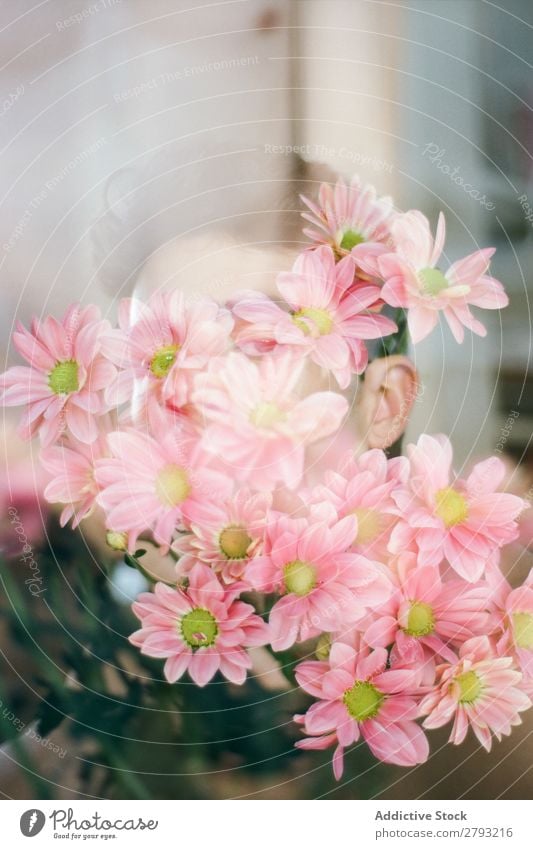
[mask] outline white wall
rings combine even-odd
[[[221,186],[246,181],[254,151],[262,153],[265,140],[286,144],[290,136],[288,80],[288,6],[283,0],[222,0],[199,4],[180,0],[61,0],[46,3],[25,0],[1,6],[0,53],[4,58],[3,89],[4,104],[0,118],[0,277],[4,302],[1,335],[6,340],[14,314],[25,321],[33,311],[59,311],[70,298],[108,301],[93,273],[114,246],[115,233],[98,233],[100,245],[96,266],[93,254],[94,221],[100,213],[106,196],[119,215],[124,209],[117,200],[145,180],[159,176],[159,192],[174,183],[181,191],[180,204],[168,213],[175,233],[190,227],[195,217],[204,221],[254,206],[254,186],[224,191]],[[132,256],[150,248],[150,239],[159,236],[145,227],[129,237]],[[141,190],[134,219],[139,224],[151,214]],[[121,265],[115,252],[107,261],[120,287]],[[202,178],[192,180],[193,165],[208,156]],[[194,202],[184,198],[203,189],[212,191]],[[151,228],[166,227],[162,217]],[[283,170],[287,158],[276,163]]]

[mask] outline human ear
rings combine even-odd
[[[358,418],[359,428],[368,447],[386,449],[404,433],[413,404],[419,391],[419,381],[417,371],[409,358],[399,355],[374,359],[366,369],[364,379],[360,388],[360,400],[358,399]]]

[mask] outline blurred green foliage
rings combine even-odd
[[[3,591],[0,610],[6,636],[2,649],[0,698],[5,709],[0,714],[0,739],[11,742],[15,759],[32,785],[36,798],[54,798],[54,786],[21,744],[21,727],[31,727],[45,739],[59,729],[69,738],[68,756],[75,759],[75,790],[106,798],[143,799],[263,797],[284,798],[315,798],[323,795],[369,797],[379,790],[384,772],[363,745],[347,757],[347,772],[339,789],[331,774],[331,752],[303,752],[293,748],[301,732],[292,721],[293,713],[305,710],[311,700],[294,686],[292,670],[300,658],[288,651],[277,656],[291,685],[285,690],[264,689],[260,677],[251,675],[243,687],[232,686],[219,677],[202,689],[186,678],[171,686],[163,678],[161,661],[142,656],[127,640],[138,624],[128,605],[119,603],[110,592],[109,576],[117,560],[95,557],[80,533],[60,528],[50,520],[46,541],[34,554],[42,576],[43,593],[34,598],[26,589],[23,564],[16,558],[1,565]]]

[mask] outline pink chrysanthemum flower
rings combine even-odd
[[[362,184],[359,177],[355,176],[348,186],[341,177],[333,187],[325,182],[319,187],[318,204],[301,195],[301,199],[311,211],[302,213],[303,218],[313,224],[312,228],[305,228],[303,232],[316,244],[329,244],[339,257],[351,253],[357,264],[365,273],[376,274],[376,258],[386,250],[390,237],[389,227],[394,214],[392,199],[388,197],[378,197],[375,188],[368,184]]]
[[[207,421],[203,442],[206,449],[218,457],[232,477],[250,482],[256,490],[272,490],[280,482],[293,489],[300,483],[304,469],[305,445],[336,432],[348,410],[348,404],[345,398],[333,392],[317,392],[299,401],[295,394],[305,363],[288,354],[265,356],[257,363],[238,353],[231,353],[226,358],[213,362],[209,373],[197,377],[193,401]]]
[[[531,704],[529,697],[519,688],[522,678],[522,673],[513,667],[513,658],[496,656],[487,637],[476,637],[462,644],[459,654],[460,658],[458,662],[437,667],[438,683],[434,690],[424,697],[420,705],[420,715],[428,714],[422,725],[428,729],[440,727],[454,718],[450,741],[457,745],[463,742],[470,724],[480,744],[489,752],[491,748],[493,734],[498,740],[511,733],[512,727],[521,724],[519,713],[529,708]]]
[[[198,560],[207,563],[216,571],[221,573],[222,580],[226,583],[231,583],[242,578],[250,559],[260,553],[267,523],[267,515],[272,499],[270,493],[253,493],[245,488],[241,488],[227,500],[221,504],[212,504],[207,507],[201,523],[190,522],[192,533],[181,535],[171,547],[181,556],[178,563],[180,574],[186,575]]]
[[[368,310],[380,299],[380,288],[373,285],[353,286],[355,267],[354,259],[349,255],[336,264],[333,251],[324,245],[315,251],[306,251],[298,256],[291,272],[283,272],[278,275],[277,287],[289,310],[284,309],[266,296],[256,292],[243,293],[233,309],[235,316],[249,323],[238,329],[236,341],[245,352],[255,354],[280,346],[296,350],[300,355],[306,354],[318,365],[332,372],[341,388],[347,387],[353,374],[361,374],[368,362],[368,354],[364,340],[381,338],[396,331],[397,327],[391,319]]]
[[[237,584],[225,589],[208,565],[199,563],[190,571],[188,589],[175,589],[161,583],[156,584],[153,593],[142,593],[132,607],[134,613],[141,621],[142,627],[128,638],[145,655],[158,658],[167,658],[164,668],[165,678],[173,684],[187,671],[197,685],[203,687],[213,678],[217,671],[234,684],[243,684],[252,662],[245,648],[264,645],[268,638],[267,628],[252,606],[236,599],[243,588]]]
[[[356,533],[356,519],[349,516],[331,526],[324,522],[310,519],[292,519],[281,514],[277,518],[273,517],[267,529],[264,554],[252,560],[246,572],[246,581],[254,588],[263,592],[278,591],[283,596],[273,606],[269,617],[270,638],[273,649],[277,651],[288,648],[298,640],[303,641],[324,631],[338,630],[344,626],[348,627],[364,615],[367,607],[382,603],[391,592],[391,585],[380,566],[355,553],[347,551]]]
[[[385,604],[376,609],[367,617],[369,624],[364,633],[364,640],[371,647],[386,647],[394,645],[397,656],[410,663],[423,663],[427,655],[431,657],[435,654],[451,662],[457,661],[454,649],[473,636],[486,634],[489,623],[488,609],[491,590],[487,582],[474,585],[458,580],[442,581],[438,567],[413,567],[403,576],[395,592]]]
[[[372,559],[384,562],[390,557],[387,547],[393,527],[397,520],[398,509],[391,493],[406,475],[408,465],[405,458],[395,458],[388,461],[384,452],[378,449],[372,449],[357,457],[350,451],[342,458],[337,471],[329,470],[325,472],[324,483],[313,488],[306,498],[306,502],[311,505],[328,504],[335,516],[342,517],[353,514],[357,520],[357,531],[353,543],[353,549]]]
[[[60,516],[60,526],[64,526],[72,519],[72,527],[76,528],[82,520],[92,512],[99,490],[95,477],[95,466],[98,461],[109,456],[106,437],[102,433],[94,442],[88,445],[70,437],[60,443],[42,450],[40,456],[41,463],[51,478],[44,491],[45,498],[51,503],[60,503],[65,505]]]
[[[29,439],[39,432],[43,446],[49,446],[65,432],[71,432],[80,442],[91,443],[98,437],[97,416],[106,411],[103,401],[103,390],[115,376],[115,367],[101,355],[101,343],[103,335],[108,332],[108,322],[102,320],[97,306],[82,307],[78,304],[69,306],[61,322],[50,316],[41,321],[34,318],[30,332],[19,323],[12,337],[16,349],[31,366],[14,366],[0,377],[2,389],[1,402],[7,406],[28,405],[19,427],[19,433],[23,439]]]
[[[497,549],[515,539],[518,534],[517,519],[525,503],[519,496],[496,491],[505,474],[505,466],[496,456],[477,464],[467,479],[451,479],[452,448],[448,439],[442,435],[437,436],[421,435],[417,444],[406,447],[411,469],[407,485],[398,488],[392,493],[402,516],[392,531],[389,548],[394,553],[409,549],[417,550],[420,565],[439,565],[444,558],[460,576],[471,583],[479,580],[484,573],[487,562]]]
[[[167,550],[177,526],[184,522],[201,522],[206,506],[230,495],[232,482],[225,476],[209,467],[209,460],[196,438],[178,429],[167,431],[163,428],[153,436],[132,430],[115,432],[108,435],[108,442],[112,457],[96,462],[95,476],[101,490],[96,499],[106,513],[108,527],[114,531],[128,533],[130,550],[142,531],[151,530],[157,543]]]
[[[411,668],[387,668],[388,655],[386,649],[356,649],[340,641],[332,645],[328,661],[305,661],[296,668],[295,673],[300,687],[319,700],[310,707],[306,714],[295,716],[295,720],[302,725],[307,738],[296,743],[297,747],[304,749],[324,749],[337,744],[333,758],[333,769],[337,781],[343,775],[343,751],[363,737],[375,757],[382,761],[403,766],[413,766],[428,759],[429,749],[427,738],[415,721],[418,715],[418,702],[413,696],[419,685],[419,671]]]
[[[225,352],[229,347],[233,321],[229,312],[207,298],[188,304],[182,291],[174,291],[154,294],[146,304],[134,298],[120,301],[118,313],[119,329],[110,332],[103,341],[105,353],[120,369],[116,379],[108,388],[107,397],[114,406],[127,402],[137,411],[142,411],[150,397],[173,408],[180,408],[188,403],[192,375],[205,367],[211,358]]]
[[[464,338],[464,327],[481,336],[486,336],[486,328],[471,314],[470,305],[489,309],[499,309],[508,305],[508,298],[500,282],[486,274],[490,260],[496,249],[491,248],[479,250],[456,262],[444,274],[437,266],[443,248],[445,236],[445,220],[442,212],[439,216],[435,241],[431,234],[428,219],[420,212],[416,210],[397,216],[391,224],[391,229],[396,252],[383,255],[378,258],[379,271],[385,282],[381,292],[383,299],[392,306],[408,309],[408,324],[410,335],[414,343],[419,342],[429,334],[437,324],[439,312],[443,313],[457,342],[462,342]]]
[[[495,631],[497,640],[498,654],[509,654],[515,657],[524,677],[524,683],[529,693],[533,695],[533,568],[522,586],[513,589],[500,572],[498,584],[494,589],[494,601],[497,622]]]

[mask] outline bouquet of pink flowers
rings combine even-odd
[[[359,451],[341,446],[357,380],[368,364],[367,340],[380,340],[381,353],[390,354],[426,337],[443,313],[456,340],[462,342],[465,327],[482,336],[486,331],[470,307],[501,308],[508,302],[501,284],[487,273],[492,249],[479,250],[442,271],[438,266],[444,243],[444,217],[440,215],[435,238],[422,212],[396,213],[391,202],[357,180],[321,186],[317,203],[305,199],[311,245],[299,255],[292,269],[277,276],[278,297],[247,290],[223,306],[208,298],[190,300],[180,291],[156,293],[145,304],[134,298],[120,302],[116,329],[92,306],[72,305],[60,321],[51,316],[17,328],[12,341],[29,366],[14,366],[1,377],[4,405],[26,405],[19,432],[26,440],[39,433],[41,462],[48,476],[45,498],[63,505],[61,523],[75,526],[97,506],[104,513],[108,543],[141,570],[138,540],[145,538],[176,559],[176,576],[172,584],[159,581],[132,604],[141,626],[129,639],[147,656],[164,659],[164,674],[171,685],[187,673],[200,688],[219,674],[234,684],[243,684],[253,663],[248,649],[268,646],[275,655],[305,642],[295,673],[297,684],[315,700],[305,714],[294,717],[305,735],[296,745],[307,750],[334,747],[333,766],[337,778],[342,774],[344,750],[362,737],[378,760],[410,767],[428,758],[427,730],[452,722],[451,742],[462,743],[469,726],[486,749],[519,722],[533,692],[533,576],[513,590],[499,568],[501,548],[516,539],[523,499],[500,490],[505,466],[496,456],[476,465],[465,479],[453,475],[451,445],[445,436],[422,435],[403,457],[389,458],[382,448]],[[309,367],[326,385],[309,392]]]

